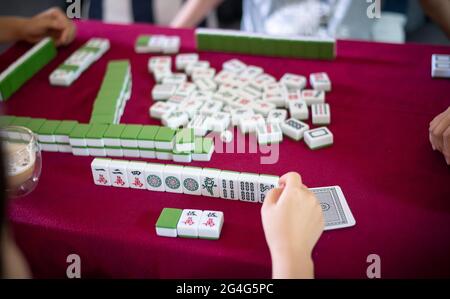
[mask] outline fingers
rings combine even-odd
[[[280,178],[279,181],[280,188],[286,188],[284,187],[292,188],[296,187],[301,188],[303,184],[302,183],[301,175],[295,172],[290,172],[288,173],[287,173]]]
[[[445,131],[450,125],[450,109],[448,109],[442,113],[435,118],[430,124],[430,129],[429,127],[430,133],[428,134],[430,134],[429,138],[432,145],[433,150],[438,150],[442,152],[444,147],[443,142],[443,135]]]
[[[447,165],[450,165],[450,126],[444,131],[443,136],[443,154],[445,158]]]
[[[275,188],[271,190],[270,190],[266,196],[265,200],[264,198],[263,209],[264,207],[265,206],[270,206],[276,203],[281,195],[283,191],[283,189],[279,188]]]

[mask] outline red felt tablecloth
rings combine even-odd
[[[392,45],[361,42],[338,41],[338,59],[331,61],[301,60],[215,53],[201,53],[201,59],[209,60],[214,68],[219,69],[225,60],[236,57],[248,64],[260,66],[278,79],[286,72],[305,74],[320,71],[327,71],[333,83],[333,91],[326,96],[332,108],[331,129],[335,135],[335,143],[331,148],[315,151],[308,150],[303,142],[286,140],[281,143],[279,161],[271,165],[260,165],[261,154],[214,154],[211,162],[191,163],[195,165],[259,173],[282,174],[288,171],[299,171],[308,187],[341,185],[358,224],[353,228],[324,232],[314,252],[316,276],[322,278],[366,277],[367,256],[374,253],[381,257],[381,277],[450,277],[450,171],[440,154],[431,150],[428,139],[428,122],[450,105],[450,80],[433,80],[430,75],[430,60],[433,53],[450,53],[450,47],[414,45]],[[92,158],[45,152],[43,156],[43,173],[39,184],[31,195],[10,202],[9,216],[19,245],[24,252],[36,277],[65,277],[67,254],[80,254],[82,277],[234,278],[270,278],[271,264],[260,220],[260,205],[212,198],[95,186],[92,182],[90,167]],[[88,121],[94,99],[102,80],[107,62],[112,59],[131,59],[133,82],[132,97],[126,108],[122,123],[155,124],[159,122],[149,118],[150,94],[154,81],[147,71],[148,54],[135,54],[133,46],[136,36],[143,33],[165,33],[181,35],[183,52],[195,51],[195,42],[192,30],[173,30],[145,25],[118,26],[92,22],[78,22],[78,38],[71,46],[60,49],[57,58],[35,76],[2,107],[4,112],[14,115]],[[208,209],[224,211],[225,219],[221,239],[217,241],[164,238],[155,236],[154,225],[163,207]],[[69,88],[49,86],[48,74],[85,41],[94,36],[110,38],[112,48]],[[27,49],[27,45],[18,45],[0,57],[0,70],[4,68]]]

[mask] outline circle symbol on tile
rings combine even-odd
[[[160,187],[162,185],[162,181],[161,178],[155,175],[150,175],[147,177],[147,181],[150,186],[156,188]]]
[[[170,188],[173,189],[178,189],[180,186],[180,182],[177,177],[172,176],[168,176],[165,180],[166,185]]]
[[[183,184],[186,189],[192,192],[197,191],[199,187],[199,185],[197,181],[191,178],[188,178],[184,180]]]

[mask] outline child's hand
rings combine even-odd
[[[49,36],[53,38],[57,46],[70,44],[69,43],[74,39],[76,28],[70,19],[69,20],[62,10],[58,8],[51,8],[29,19],[25,19],[22,25],[19,29],[19,38],[34,44],[43,38]]]
[[[311,257],[311,253],[323,230],[324,226],[322,211],[321,207],[314,194],[307,189],[302,183],[299,173],[290,172],[280,178],[280,187],[270,191],[266,198],[261,210],[263,227],[272,258],[273,278],[313,278],[313,265]]]
[[[431,145],[433,150],[437,150],[441,152],[444,156],[448,165],[450,165],[450,107],[437,116],[430,122],[429,131],[429,136]]]

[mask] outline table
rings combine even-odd
[[[197,162],[192,165],[280,175],[288,171],[299,171],[308,187],[341,185],[357,222],[353,228],[324,232],[314,252],[316,276],[320,278],[365,278],[368,254],[378,254],[381,259],[381,275],[386,278],[450,277],[450,174],[442,155],[432,151],[428,139],[428,122],[450,105],[450,80],[433,80],[430,75],[430,60],[433,53],[450,53],[450,48],[412,44],[396,45],[349,41],[338,41],[338,58],[334,61],[303,60],[237,55],[245,63],[260,66],[278,79],[286,72],[305,74],[320,71],[327,71],[333,83],[333,91],[327,96],[332,108],[332,123],[329,127],[335,135],[335,143],[331,148],[315,151],[308,150],[304,142],[282,141],[278,163],[268,165],[259,164],[262,154],[214,154],[211,162]],[[10,202],[9,216],[18,244],[24,252],[36,277],[65,277],[67,256],[72,253],[80,254],[82,277],[181,278],[269,278],[271,273],[271,263],[260,220],[260,205],[212,198],[95,186],[92,182],[90,169],[91,157],[77,157],[70,154],[44,152],[43,157],[43,170],[40,182],[33,194]],[[133,45],[138,34],[147,33],[177,34],[182,40],[182,52],[196,51],[193,30],[174,30],[146,25],[111,25],[90,21],[77,22],[78,37],[70,47],[61,48],[57,57],[2,106],[3,112],[13,115],[88,121],[95,96],[101,83],[107,62],[112,59],[130,59],[132,64],[133,90],[122,119],[122,123],[159,124],[156,120],[150,119],[147,112],[151,103],[150,94],[154,81],[147,71],[148,54],[135,54]],[[155,236],[154,225],[163,207],[190,208],[220,210],[225,213],[225,223],[220,241],[163,238]],[[110,38],[112,49],[69,88],[49,86],[48,75],[53,69],[89,38],[96,36]],[[4,68],[29,47],[19,43],[0,57],[0,70]],[[223,53],[200,53],[201,59],[209,60],[214,68],[220,69],[223,62],[237,56]]]

